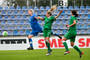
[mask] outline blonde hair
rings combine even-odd
[[[32,9],[28,10],[32,12],[33,15],[34,11],[33,9]]]

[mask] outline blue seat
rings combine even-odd
[[[85,7],[84,6],[80,6],[80,9],[85,9]]]
[[[14,30],[13,33],[13,35],[18,35],[18,31],[16,30]]]
[[[84,13],[87,14],[89,13],[88,10],[85,10]]]
[[[88,24],[88,29],[90,29],[90,24]]]
[[[90,19],[90,14],[88,14],[88,19]]]
[[[0,10],[2,10],[3,9],[0,5]]]
[[[1,12],[2,16],[4,14],[6,14],[6,12],[7,11],[3,10]]]
[[[18,33],[20,34],[18,35],[24,35],[24,30],[20,30]]]
[[[12,24],[12,21],[8,20],[7,23],[8,24]]]
[[[2,19],[1,24],[5,24],[5,21],[3,20]]]
[[[7,13],[9,15],[13,14],[12,13],[11,10],[8,10]]]
[[[69,10],[66,12],[69,14],[71,14],[71,11]]]
[[[11,31],[6,31],[10,34],[7,35],[13,35],[13,32]]]
[[[56,34],[58,35],[62,34],[60,30],[57,30]]]
[[[10,18],[15,18],[15,16],[13,15],[11,15]]]
[[[67,10],[67,7],[63,7],[63,10]]]
[[[17,24],[19,22],[16,20],[14,20],[14,24]]]
[[[9,10],[10,9],[15,9],[14,6],[10,6]]]
[[[79,7],[77,6],[74,7],[75,10],[79,10]]]
[[[46,6],[46,10],[49,10],[51,8],[48,6]]]
[[[61,6],[58,6],[57,9],[60,10],[62,9]]]
[[[8,16],[6,15],[3,17],[6,19],[8,19]]]
[[[88,34],[90,34],[90,30],[88,28],[87,33]]]
[[[19,18],[18,19],[22,17],[19,15],[15,18]]]
[[[19,6],[17,6],[16,9],[21,9],[21,7]]]
[[[31,6],[29,6],[28,9],[33,9],[33,7]]]
[[[28,10],[25,10],[25,15],[29,14],[28,13]]]
[[[86,9],[90,9],[90,6],[86,6]]]
[[[25,32],[27,36],[28,35],[30,34],[30,30],[26,30]]]
[[[34,10],[38,10],[38,7],[34,7]]]
[[[25,6],[23,6],[22,9],[27,9],[27,7]]]
[[[69,6],[69,10],[73,10],[73,6]]]
[[[86,19],[86,17],[83,13],[81,16],[81,19]]]
[[[61,34],[65,34],[67,31],[68,30],[63,30],[63,33]]]
[[[4,9],[7,10],[10,8],[7,6],[6,5]]]
[[[24,14],[23,10],[20,10],[19,14],[21,15]]]
[[[44,7],[42,6],[40,6],[40,10],[44,10]]]
[[[16,11],[15,9],[14,14],[17,15],[18,13],[17,9]]]
[[[23,18],[27,18],[27,16],[25,15],[23,15]]]
[[[0,14],[0,19],[2,19],[2,16]]]

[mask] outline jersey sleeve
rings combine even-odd
[[[34,18],[38,16],[36,15],[35,13],[33,16]]]
[[[72,20],[75,21],[73,20],[77,21],[76,17],[73,17]]]
[[[57,19],[53,16],[52,15],[52,20],[55,21]]]

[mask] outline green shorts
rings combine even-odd
[[[70,42],[75,42],[76,35],[77,34],[72,32],[67,32],[64,36],[66,39],[70,39]]]
[[[44,29],[43,34],[44,37],[50,37],[51,33],[51,30],[49,29]]]

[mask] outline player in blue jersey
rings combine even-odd
[[[36,18],[37,16],[32,9],[30,10],[28,10],[28,14],[30,15],[29,21],[32,29],[32,31],[28,36],[30,44],[30,47],[26,49],[30,50],[33,50],[32,38],[33,36],[37,36],[39,32],[42,32],[42,29]]]

